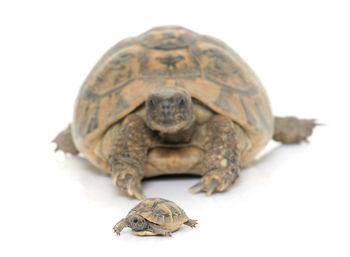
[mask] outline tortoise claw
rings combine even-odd
[[[130,172],[126,170],[125,172],[120,172],[117,174],[113,176],[113,183],[118,186],[121,190],[127,194],[132,197],[134,197],[139,200],[144,200],[145,196],[142,190],[142,188],[141,179],[137,176]]]
[[[146,198],[142,190],[143,189],[141,189],[137,186],[135,186],[135,188],[133,190],[134,193],[133,194],[135,197],[136,198],[141,201],[141,200],[145,200]]]
[[[126,187],[128,195],[136,198],[139,200],[143,200],[146,198],[142,190],[142,188],[141,181],[135,179],[129,174],[128,174],[125,179],[126,179]]]
[[[210,182],[209,186],[206,191],[206,196],[210,196],[211,195],[216,191],[219,184],[218,180],[216,179],[212,179]]]
[[[205,184],[201,181],[199,182],[193,186],[192,187],[191,186],[189,190],[193,193],[197,193],[203,191],[205,187]]]
[[[114,228],[113,229],[114,231],[117,236],[120,236],[120,232],[118,231]]]
[[[220,192],[224,191],[232,184],[233,184],[238,177],[238,174],[230,171],[224,171],[216,170],[218,171],[213,171],[203,176],[199,182],[190,188],[190,192],[197,193],[203,191],[205,192],[207,196],[211,195],[215,192]]]

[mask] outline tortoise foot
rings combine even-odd
[[[73,155],[77,155],[79,152],[75,146],[73,140],[71,132],[71,125],[68,125],[68,127],[57,135],[55,139],[52,142],[56,143],[57,146],[55,150],[56,151],[60,150],[64,152],[65,153],[69,153]]]
[[[139,200],[144,200],[145,196],[142,189],[141,179],[137,172],[134,171],[132,167],[124,167],[124,169],[118,172],[114,175],[112,176],[113,180],[113,183],[119,187],[119,189],[130,196],[135,198]]]
[[[313,132],[313,130],[316,126],[321,124],[316,123],[314,119],[299,119],[295,117],[275,117],[275,126],[273,138],[276,142],[277,141],[281,142],[285,144],[295,144],[303,142],[308,142],[308,138]]]
[[[194,193],[200,192],[202,191],[206,192],[206,195],[209,196],[213,194],[215,192],[222,192],[226,190],[229,186],[233,184],[238,177],[238,173],[224,170],[219,170],[217,171],[213,171],[209,172],[203,176],[199,182],[190,188],[190,190]]]

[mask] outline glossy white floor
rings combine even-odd
[[[350,207],[349,120],[349,75],[350,46],[348,6],[345,1],[295,1],[291,4],[284,4],[280,1],[243,1],[231,3],[220,1],[187,2],[131,1],[121,3],[102,1],[91,3],[65,1],[55,4],[44,1],[18,1],[0,5],[2,38],[0,50],[1,118],[1,154],[2,170],[0,176],[1,217],[0,226],[0,256],[208,256],[212,255],[243,256],[349,256]],[[170,238],[158,237],[136,237],[126,228],[118,238],[111,229],[138,201],[124,196],[113,186],[109,177],[101,174],[86,161],[53,153],[54,146],[49,144],[56,134],[70,122],[74,99],[84,78],[101,55],[118,40],[141,33],[154,25],[180,24],[196,31],[220,38],[233,47],[259,75],[269,94],[274,112],[279,115],[295,114],[301,117],[314,117],[328,126],[318,127],[308,144],[285,146],[272,142],[258,160],[245,169],[237,183],[227,192],[206,197],[202,194],[191,194],[187,189],[199,180],[193,177],[150,179],[143,183],[145,194],[150,197],[158,196],[175,201],[187,212],[188,216],[200,222],[195,230],[184,226]]]

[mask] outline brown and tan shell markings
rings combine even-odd
[[[187,90],[191,96],[218,113],[227,116],[241,126],[250,139],[252,145],[242,157],[244,164],[252,159],[267,143],[271,139],[273,130],[273,118],[266,93],[258,78],[245,62],[229,47],[221,41],[210,37],[201,35],[182,27],[174,26],[167,26],[152,29],[137,37],[124,40],[118,43],[107,52],[96,65],[86,79],[79,93],[76,102],[72,128],[74,142],[78,149],[96,166],[108,171],[108,164],[106,160],[97,154],[95,150],[108,128],[115,124],[144,103],[151,91],[160,87],[181,87]]]
[[[178,205],[171,201],[165,199],[159,198],[150,198],[141,202],[130,211],[127,215],[137,214],[141,216],[147,220],[151,222],[166,228],[171,228],[178,227],[189,220],[186,214]]]

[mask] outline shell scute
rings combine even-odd
[[[78,150],[82,153],[95,165],[104,170],[109,171],[108,161],[96,153],[95,149],[108,129],[144,103],[152,90],[161,87],[183,87],[196,99],[217,113],[227,116],[241,126],[252,142],[250,150],[243,157],[243,163],[251,160],[267,143],[272,136],[273,128],[273,118],[266,93],[258,78],[245,62],[229,47],[220,40],[207,36],[203,36],[184,28],[175,26],[153,28],[137,37],[124,40],[116,45],[103,56],[90,73],[83,85],[77,98],[72,126],[72,131],[74,142]]]
[[[176,226],[182,224],[188,220],[188,218],[184,211],[178,206],[174,202],[160,198],[151,198],[141,202],[130,211],[128,215],[133,214],[137,214],[143,217],[153,223],[163,226]]]
[[[197,34],[189,30],[179,26],[165,26],[163,27],[157,27],[150,30],[146,32],[140,36],[140,40],[145,47],[150,48],[161,50],[172,50],[177,49],[186,48],[194,42],[197,38]]]

